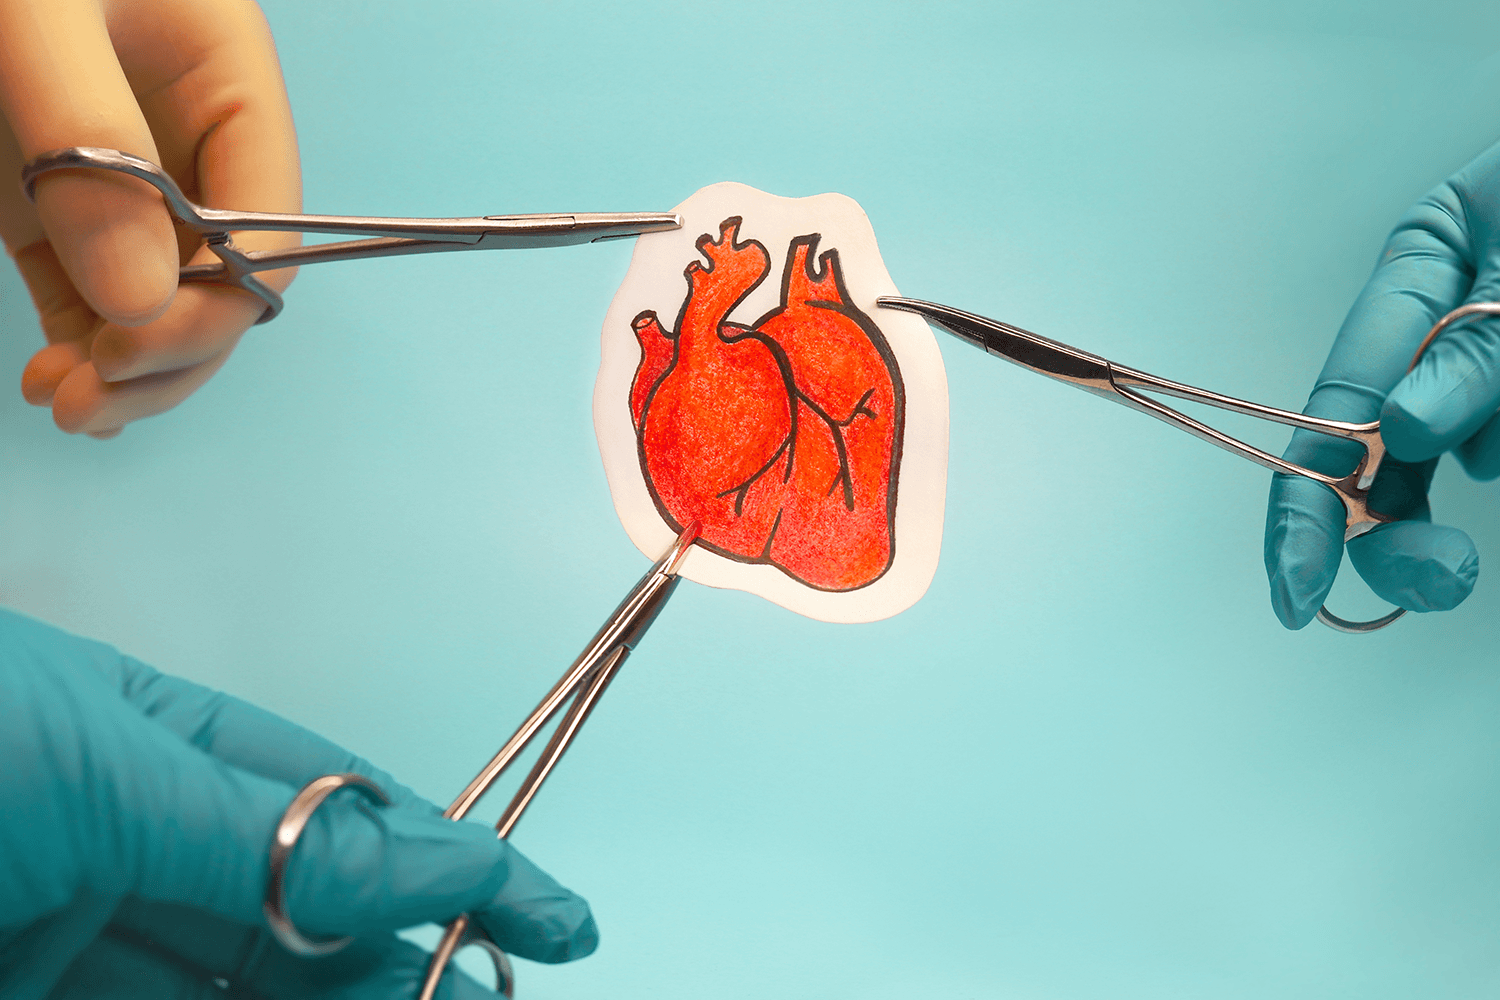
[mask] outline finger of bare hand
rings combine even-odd
[[[300,211],[301,193],[295,133],[272,37],[258,7],[242,0],[157,0],[160,20],[110,16],[111,31],[123,66],[161,151],[162,162],[194,200],[213,208],[282,212]],[[92,360],[99,375],[112,382],[194,366],[226,350],[261,314],[265,305],[245,292],[220,290],[205,294],[205,285],[181,289],[179,301],[158,322],[130,327],[116,324],[103,328],[93,342]],[[300,235],[290,233],[236,233],[234,242],[243,250],[279,249],[300,243]],[[280,292],[295,273],[287,269],[265,273],[261,279]],[[205,247],[193,257],[193,263],[213,263],[217,258]]]
[[[43,239],[21,249],[15,256],[16,265],[31,294],[49,345],[37,353],[26,366],[22,378],[23,397],[34,405],[50,405],[58,385],[71,370],[89,359],[94,335],[102,322],[73,286],[50,244]]]
[[[112,384],[157,374],[167,374],[186,369],[230,351],[244,333],[264,311],[264,302],[246,292],[212,285],[186,285],[179,291],[176,300],[164,315],[149,323],[134,328],[105,323],[93,337],[90,358],[99,377]]]
[[[23,159],[68,146],[99,146],[122,149],[153,160],[158,155],[150,130],[117,58],[100,3],[86,0],[13,0],[0,5],[0,105]],[[36,217],[78,293],[99,316],[121,323],[143,323],[163,314],[176,288],[177,246],[170,219],[158,194],[146,183],[123,175],[86,170],[67,170],[43,175],[36,184]]]
[[[60,429],[70,433],[86,433],[95,437],[111,437],[127,423],[158,414],[176,406],[195,391],[224,364],[230,352],[228,348],[220,353],[189,367],[175,371],[158,373],[118,382],[107,382],[100,377],[92,362],[86,362],[71,370],[56,387],[52,404],[54,421]]]
[[[43,5],[41,0],[10,0],[0,6],[0,107],[12,124],[8,156],[18,161],[64,145],[99,145],[125,149],[159,162],[190,198],[211,207],[289,212],[300,211],[300,179],[294,130],[271,34],[257,6],[240,0],[57,0]],[[120,201],[139,181],[92,171],[64,171],[38,180],[38,206],[14,204],[0,191],[0,228],[31,290],[50,344],[27,365],[22,392],[29,401],[54,407],[54,419],[62,429],[107,438],[127,422],[175,406],[218,369],[241,335],[261,314],[265,305],[247,292],[212,286],[190,286],[173,298],[180,254],[158,194],[145,187],[143,214]],[[301,241],[296,234],[239,233],[235,242],[244,250],[281,248]],[[296,272],[289,269],[264,274],[265,284],[282,291]],[[199,264],[217,259],[201,246],[191,259]]]

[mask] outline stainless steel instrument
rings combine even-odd
[[[1369,506],[1369,493],[1386,453],[1378,421],[1358,424],[1325,419],[1266,406],[1190,386],[1123,366],[1090,353],[1000,321],[936,303],[897,297],[880,297],[876,305],[915,313],[939,328],[996,357],[1147,414],[1272,471],[1311,479],[1334,491],[1346,511],[1346,541],[1394,519]],[[1152,392],[1356,442],[1364,448],[1364,456],[1354,470],[1344,477],[1331,476],[1297,465],[1234,438],[1143,394]],[[1431,330],[1417,350],[1410,367],[1414,366],[1437,335],[1453,322],[1475,314],[1500,315],[1500,303],[1470,303],[1444,316]],[[1372,621],[1356,622],[1340,618],[1322,607],[1317,620],[1336,630],[1351,633],[1373,632],[1392,623],[1406,613],[1402,607]]]
[[[498,838],[508,837],[624,662],[658,616],[679,583],[678,569],[699,534],[699,523],[690,523],[663,557],[633,587],[576,660],[507,741],[442,814],[449,819],[462,819],[571,698],[570,704],[541,753],[495,824]],[[270,928],[280,943],[293,953],[309,957],[333,954],[351,943],[350,937],[316,942],[302,935],[286,911],[285,878],[295,845],[316,809],[331,793],[348,786],[384,805],[385,796],[372,782],[358,774],[323,775],[304,786],[285,811],[272,840],[269,880],[263,909]],[[476,928],[467,914],[450,922],[430,961],[418,1000],[432,1000],[451,957],[462,947],[472,944],[484,948],[494,963],[499,991],[513,997],[514,975],[505,953]]]
[[[35,201],[35,184],[40,175],[59,170],[94,169],[120,172],[147,182],[160,192],[173,219],[202,237],[221,263],[185,265],[179,271],[180,282],[224,284],[250,292],[266,303],[258,324],[274,319],[283,309],[282,296],[253,275],[258,272],[317,263],[419,253],[493,249],[529,249],[575,245],[681,228],[682,218],[674,213],[591,213],[504,215],[468,218],[397,218],[268,213],[207,208],[189,201],[169,175],[150,161],[119,150],[91,147],[71,147],[42,154],[24,166],[21,185],[28,199]],[[233,231],[270,231],[358,235],[366,238],[276,250],[241,252],[230,237]]]

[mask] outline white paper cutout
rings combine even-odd
[[[703,188],[675,209],[685,218],[683,229],[639,237],[628,272],[606,316],[594,403],[595,428],[614,504],[631,540],[651,559],[666,551],[676,536],[670,511],[705,521],[704,542],[738,554],[733,558],[697,545],[682,564],[682,576],[700,583],[749,591],[806,616],[830,622],[868,622],[898,614],[925,594],[938,563],[946,489],[949,396],[941,354],[927,323],[913,314],[875,307],[877,296],[899,294],[884,266],[869,220],[855,201],[837,193],[790,200],[728,181]],[[759,266],[763,276],[715,326],[713,302],[736,295]],[[881,506],[880,480],[894,454],[894,510]],[[771,539],[758,555],[750,550],[764,537]],[[791,265],[791,257],[806,261],[805,271]],[[882,522],[890,547],[882,548]]]

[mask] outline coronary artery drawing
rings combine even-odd
[[[947,391],[940,353],[926,324],[911,314],[875,308],[876,296],[897,293],[881,261],[870,224],[858,204],[839,194],[787,200],[734,183],[703,188],[676,210],[686,219],[683,230],[640,237],[630,270],[607,316],[594,408],[596,429],[616,508],[634,542],[647,554],[662,548],[692,519],[703,525],[698,547],[683,564],[682,575],[710,585],[748,590],[808,616],[830,621],[869,621],[898,613],[924,593],[936,568],[946,487]]]
[[[655,311],[641,312],[631,323],[644,353],[631,390],[631,410],[638,432],[643,470],[659,509],[675,525],[701,520],[703,545],[732,558],[774,565],[798,581],[820,589],[846,591],[871,584],[889,569],[904,405],[901,377],[884,336],[869,318],[846,301],[838,249],[815,256],[818,234],[793,239],[787,251],[779,306],[747,326],[727,319],[734,306],[767,277],[771,263],[767,248],[755,240],[735,241],[743,219],[732,217],[721,222],[717,241],[701,235],[697,245],[708,260],[687,265],[690,290],[672,331],[664,330]]]

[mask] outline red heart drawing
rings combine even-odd
[[[746,327],[726,317],[766,278],[771,257],[759,241],[736,242],[741,217],[723,221],[717,242],[704,233],[695,244],[709,263],[694,260],[684,271],[690,290],[671,332],[662,327],[655,311],[640,312],[631,323],[643,353],[629,394],[642,471],[658,511],[675,532],[693,518],[703,523],[699,544],[739,562],[772,564],[797,580],[820,590],[849,591],[868,585],[887,572],[894,556],[894,518],[905,405],[901,375],[886,339],[870,318],[849,302],[836,248],[813,258],[820,234],[797,237],[788,247],[779,306]]]

